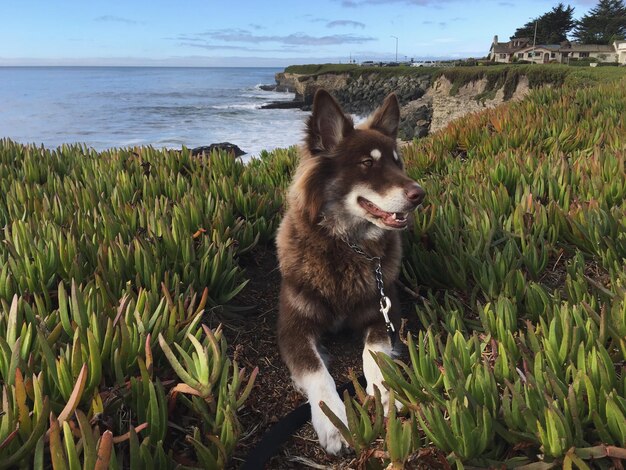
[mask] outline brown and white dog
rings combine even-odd
[[[381,352],[391,355],[393,348],[380,307],[381,296],[375,277],[375,256],[380,259],[385,292],[391,300],[390,316],[393,323],[399,325],[399,308],[394,283],[399,273],[401,258],[401,240],[399,231],[408,226],[408,215],[422,202],[425,193],[421,187],[406,175],[396,145],[399,116],[399,102],[392,93],[363,125],[355,128],[351,118],[344,114],[337,102],[323,89],[316,93],[298,168],[288,194],[288,208],[277,235],[278,258],[282,277],[278,325],[278,341],[282,357],[289,368],[295,385],[305,394],[311,404],[312,422],[323,448],[331,454],[339,454],[345,444],[339,432],[321,411],[318,403],[323,400],[339,418],[346,422],[345,408],[318,349],[318,343],[322,334],[345,326],[364,331],[363,369],[367,382],[367,393],[372,394],[376,384],[383,396],[383,402],[386,406],[390,395],[382,386],[382,375],[370,352]]]

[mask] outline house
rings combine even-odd
[[[514,52],[514,58],[517,60],[522,60],[534,63],[541,63],[560,62],[561,56],[559,49],[562,46],[558,45],[539,45],[533,46],[531,45]]]
[[[561,57],[560,62],[567,63],[572,59],[595,59],[599,62],[617,62],[617,55],[615,45],[594,45],[569,43],[560,49]]]
[[[617,62],[622,65],[626,65],[626,40],[618,40],[613,43],[614,48],[617,55]]]
[[[495,62],[508,63],[513,62],[513,56],[515,52],[531,43],[530,38],[514,38],[507,42],[498,42],[498,36],[495,35],[490,49],[489,56],[490,60]]]
[[[552,62],[563,63],[568,63],[572,60],[587,59],[593,59],[597,62],[613,62],[626,63],[626,41],[616,41],[611,45],[594,45],[573,43],[566,41],[560,44],[535,44],[528,38],[513,38],[507,42],[498,42],[498,36],[494,36],[489,55],[490,60],[494,62],[505,63],[522,60],[534,63],[548,63]]]

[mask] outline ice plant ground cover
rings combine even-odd
[[[413,233],[407,235],[404,267],[405,281],[424,292],[425,301],[414,308],[423,328],[406,339],[411,359],[406,363],[378,356],[386,382],[409,412],[398,419],[393,413],[384,431],[376,418],[374,399],[347,400],[351,425],[343,430],[347,440],[368,458],[370,466],[390,461],[395,468],[418,462],[425,446],[435,444],[451,466],[553,468],[611,467],[611,459],[626,459],[626,172],[626,103],[625,82],[620,80],[584,87],[568,85],[537,90],[524,100],[456,121],[442,131],[403,150],[409,174],[424,184],[429,202],[417,216]],[[385,452],[367,454],[373,440],[385,436]],[[588,82],[579,75],[571,83]]]
[[[258,243],[267,243],[274,233],[282,201],[275,188],[285,186],[294,152],[278,151],[270,157],[245,165],[224,154],[192,158],[188,150],[167,152],[146,148],[98,153],[79,146],[64,146],[55,150],[24,146],[3,139],[0,143],[0,224],[3,228],[0,249],[0,381],[3,390],[0,410],[0,468],[46,468],[51,460],[55,468],[93,468],[97,459],[101,468],[169,468],[178,463],[205,468],[224,467],[241,432],[236,414],[251,390],[256,372],[242,369],[226,355],[226,341],[222,329],[211,330],[202,324],[204,313],[227,304],[247,283],[237,258]]]
[[[424,297],[408,314],[417,316],[422,327],[408,336],[409,361],[404,362],[378,356],[387,384],[406,408],[385,421],[376,398],[346,398],[350,426],[342,430],[365,466],[402,468],[433,457],[443,466],[610,467],[615,459],[626,458],[626,129],[626,84],[622,70],[575,71],[564,77],[562,86],[534,90],[525,100],[461,119],[438,133],[403,149],[409,173],[424,185],[429,197],[405,240],[404,283]],[[96,152],[78,145],[47,149],[1,140],[0,145],[0,387],[0,468],[196,468],[223,468],[243,432],[236,414],[254,388],[255,370],[244,370],[228,355],[225,330],[208,328],[202,320],[228,307],[248,282],[239,258],[254,255],[255,246],[271,246],[283,203],[282,194],[295,167],[296,149],[274,151],[245,165],[224,153],[192,158],[188,151],[165,151],[143,148]]]

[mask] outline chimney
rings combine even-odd
[[[498,36],[496,35],[494,35],[493,43],[496,44],[498,43]]]

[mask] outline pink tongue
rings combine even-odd
[[[384,217],[383,220],[386,225],[393,226],[403,226],[404,224],[404,220],[398,220],[393,218],[393,214],[389,214],[389,215]]]
[[[369,201],[365,201],[365,204],[368,211],[374,215],[381,218],[385,224],[393,226],[403,225],[403,221],[399,221],[393,218],[394,213],[384,211]]]

